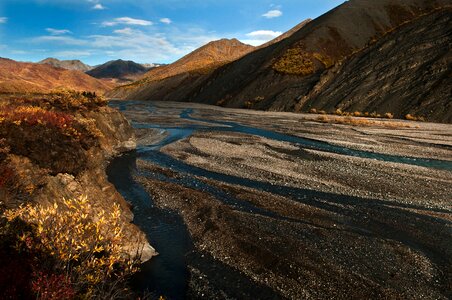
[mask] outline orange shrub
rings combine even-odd
[[[69,115],[64,113],[58,112],[48,111],[39,107],[29,106],[20,106],[16,107],[10,106],[2,107],[0,111],[0,123],[5,122],[13,123],[17,125],[21,125],[23,123],[33,126],[38,124],[41,125],[52,126],[61,129],[63,129],[71,126],[73,122],[73,118]]]

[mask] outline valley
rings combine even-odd
[[[449,245],[451,224],[450,187],[452,176],[450,125],[410,122],[408,127],[380,126],[355,126],[319,123],[313,116],[285,113],[261,113],[193,104],[130,101],[126,102],[113,102],[109,105],[119,108],[134,125],[139,145],[136,151],[113,161],[108,170],[109,177],[123,196],[135,206],[135,223],[146,232],[151,242],[161,254],[146,265],[138,281],[141,288],[151,288],[157,294],[167,294],[172,300],[186,297],[229,298],[252,296],[262,299],[293,298],[341,298],[346,295],[358,298],[378,297],[413,298],[423,295],[433,298],[448,298],[447,286],[452,281],[447,270],[451,266]]]
[[[415,299],[452,299],[452,8],[450,0],[386,0],[276,1],[177,1],[85,0],[81,1],[32,0],[0,2],[0,296],[7,299]]]

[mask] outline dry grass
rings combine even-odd
[[[316,118],[316,121],[323,123],[338,124],[356,126],[375,126],[393,128],[414,128],[409,124],[403,122],[391,121],[375,120],[364,118],[360,118],[348,116],[342,117],[344,116],[335,116],[323,115]]]
[[[309,54],[302,51],[302,49],[297,48],[293,48],[286,51],[286,53],[274,63],[273,68],[276,71],[280,73],[292,75],[301,75],[303,76],[313,74],[315,71],[315,67],[313,62]]]

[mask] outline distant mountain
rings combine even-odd
[[[90,66],[85,64],[79,60],[60,60],[53,58],[48,58],[39,62],[39,64],[46,64],[59,68],[63,68],[63,69],[80,71],[85,72],[90,70],[93,68]]]
[[[220,66],[235,60],[254,50],[253,46],[247,45],[242,43],[236,39],[221,39],[223,40],[214,41],[207,44],[189,54],[172,64],[155,68],[146,73],[142,79],[129,85],[119,87],[107,94],[108,96],[132,99],[145,99],[164,100],[179,99],[183,98],[185,93],[190,91],[197,83],[203,79],[214,70]]]
[[[149,71],[149,68],[140,64],[130,61],[118,60],[114,60],[98,66],[91,70],[86,72],[90,76],[101,79],[116,79],[123,82],[129,82],[138,79],[148,71]]]
[[[19,93],[34,92],[45,93],[55,89],[64,88],[80,91],[91,91],[101,93],[105,92],[113,87],[112,83],[105,82],[94,78],[82,72],[57,68],[47,64],[27,63],[19,62],[8,59],[0,58],[0,93]]]

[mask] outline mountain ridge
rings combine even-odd
[[[183,85],[187,87],[193,86],[218,66],[225,64],[238,58],[255,49],[253,46],[247,45],[242,43],[236,39],[223,39],[210,42],[183,57],[172,64],[159,67],[151,70],[146,73],[143,78],[131,84],[118,87],[111,91],[107,95],[113,98],[121,98],[126,97],[130,98],[139,97],[149,97],[155,99],[170,99],[174,97],[183,97],[184,90],[180,90],[182,94],[174,95],[170,91],[176,92],[177,86]]]
[[[95,78],[102,79],[116,79],[123,82],[128,82],[133,81],[138,79],[150,69],[141,64],[135,63],[134,61],[118,59],[119,60],[115,60],[109,61],[90,70],[85,73]]]
[[[70,89],[78,91],[88,91],[102,93],[102,94],[111,89],[113,85],[107,82],[96,79],[80,71],[75,71],[57,68],[47,64],[43,64],[19,62],[10,59],[0,58],[0,93],[46,93],[56,89]]]

